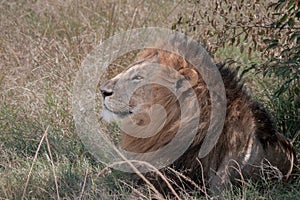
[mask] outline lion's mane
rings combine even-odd
[[[216,145],[208,155],[203,158],[198,158],[198,154],[210,123],[211,107],[210,94],[202,77],[198,72],[197,84],[194,84],[193,89],[199,101],[200,113],[200,122],[198,131],[192,143],[186,152],[170,166],[176,170],[180,171],[186,176],[197,182],[203,178],[213,191],[220,191],[229,182],[236,182],[236,180],[250,178],[257,181],[262,175],[262,166],[266,165],[275,166],[283,179],[288,179],[292,172],[295,156],[291,143],[280,134],[276,132],[271,118],[264,108],[256,101],[250,98],[243,86],[237,78],[236,73],[222,64],[217,64],[218,68],[223,79],[226,91],[227,105],[227,112],[224,127]],[[164,106],[167,112],[167,122],[160,132],[150,138],[140,138],[134,137],[125,133],[122,137],[121,146],[124,149],[133,152],[143,152],[154,151],[170,142],[177,132],[180,121],[180,108],[177,100],[175,96],[165,89],[159,86],[155,86],[156,97],[152,101],[153,104],[160,104]],[[178,55],[162,50],[158,48],[147,49],[141,54],[139,63],[146,62],[158,61],[160,65],[164,65],[173,68],[179,72],[184,68],[195,69],[192,65],[183,58]],[[149,178],[162,188],[162,181],[150,173]],[[165,170],[165,173],[176,182],[178,179]],[[174,52],[179,51],[174,46]],[[146,122],[143,119],[141,123]]]

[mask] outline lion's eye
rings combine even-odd
[[[139,75],[136,75],[131,79],[135,81],[142,80],[143,78],[143,77]]]

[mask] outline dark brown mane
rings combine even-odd
[[[279,143],[285,149],[289,149],[290,153],[290,157],[293,157],[293,149],[289,143],[283,137],[276,133],[272,119],[266,110],[258,102],[251,99],[251,98],[244,89],[243,84],[237,77],[238,77],[236,72],[230,69],[223,64],[218,64],[217,66],[223,79],[226,91],[227,105],[227,113],[223,133],[220,137],[218,143],[210,154],[201,160],[204,166],[204,176],[211,177],[211,172],[208,168],[213,168],[218,169],[228,151],[233,151],[237,155],[243,150],[245,142],[252,139],[246,135],[254,134],[261,143],[264,149],[267,149]],[[174,167],[178,169],[194,169],[190,171],[192,172],[185,174],[191,177],[197,177],[201,172],[199,171],[200,167],[198,162],[191,162],[191,160],[197,158],[197,152],[201,145],[209,124],[210,112],[210,106],[209,92],[206,87],[205,83],[199,73],[199,80],[198,84],[194,89],[199,99],[201,99],[200,105],[201,119],[198,134],[188,151],[174,163]],[[144,52],[143,57],[144,59],[151,55],[156,55],[159,59],[160,64],[171,67],[179,71],[181,68],[195,68],[183,58],[175,54],[161,50],[153,49],[149,49]],[[279,167],[280,170],[285,171],[289,174],[292,166],[287,164],[287,166]],[[251,176],[250,171],[248,175],[246,172],[244,177]],[[243,133],[242,136],[234,135],[237,133]]]
[[[272,119],[266,110],[256,101],[251,98],[244,89],[243,85],[237,78],[236,72],[231,70],[222,64],[218,64],[217,66],[223,80],[225,88],[227,102],[226,109],[226,115],[223,130],[216,144],[206,157],[199,157],[199,152],[211,121],[211,107],[210,92],[201,74],[198,71],[198,82],[192,88],[196,95],[199,103],[200,111],[198,131],[188,150],[173,163],[171,167],[179,171],[196,182],[202,177],[214,192],[220,192],[229,182],[233,183],[242,178],[257,180],[263,175],[262,166],[269,165],[276,166],[280,175],[276,176],[284,179],[288,179],[292,171],[295,160],[295,156],[292,145],[281,134],[277,133],[274,127]],[[128,151],[137,152],[143,152],[154,151],[169,143],[176,134],[180,121],[180,110],[176,98],[160,87],[158,85],[155,89],[157,98],[152,103],[158,103],[164,106],[168,114],[168,122],[162,130],[156,135],[149,138],[136,138],[124,133],[122,140],[121,147]],[[183,44],[187,52],[180,52],[180,44],[174,44],[172,53],[158,48],[147,49],[141,54],[140,59],[143,62],[152,62],[159,63],[162,67],[167,66],[172,68],[179,72],[184,68],[196,69],[193,65],[189,63],[187,58],[183,58],[175,53],[191,58],[197,54],[196,44],[188,43]],[[158,177],[150,173],[148,177],[159,188],[163,191],[167,188]],[[178,185],[184,183],[177,176],[164,169],[163,172]],[[162,45],[173,45],[169,42]],[[237,169],[241,169],[238,173]]]

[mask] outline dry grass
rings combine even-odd
[[[95,198],[105,194],[103,184],[96,176],[97,169],[102,167],[93,160],[85,150],[75,133],[71,110],[72,92],[73,82],[77,71],[84,57],[97,45],[103,40],[119,31],[140,27],[151,26],[169,27],[180,9],[178,2],[174,1],[163,3],[159,1],[152,2],[146,1],[102,1],[64,0],[28,1],[22,0],[20,1],[1,1],[0,6],[0,109],[0,198],[6,199],[59,198],[73,199],[78,196]],[[47,142],[43,141],[43,136],[47,126]]]
[[[84,57],[100,42],[117,32],[133,28],[151,26],[170,27],[177,17],[179,12],[184,12],[188,13],[191,5],[184,1],[147,1],[121,0],[117,1],[53,0],[14,0],[16,1],[0,1],[0,138],[0,199],[117,199],[124,198],[129,195],[129,187],[121,180],[122,176],[116,172],[108,172],[103,178],[103,173],[100,173],[104,166],[96,162],[80,142],[75,132],[71,110],[72,92],[73,83],[77,72]],[[230,198],[237,199],[247,193],[249,198],[257,198],[261,196],[273,196],[277,189],[281,190],[284,197],[295,197],[300,192],[295,189],[297,185],[291,185],[289,192],[284,192],[283,186],[279,185],[265,194],[260,194],[255,186],[249,188],[241,194],[237,192],[233,194],[229,193]],[[199,193],[189,194],[183,191],[184,195],[181,199],[194,199],[199,198]],[[146,191],[143,195],[149,198],[152,194],[145,187]]]

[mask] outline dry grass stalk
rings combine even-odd
[[[23,193],[21,199],[22,200],[25,198],[26,193],[27,189],[30,179],[34,165],[36,162],[38,155],[39,152],[42,144],[45,138],[46,136],[47,138],[48,130],[49,126],[48,126],[45,131],[40,141],[36,151],[35,154],[31,167],[28,174],[26,182],[24,188]]]

